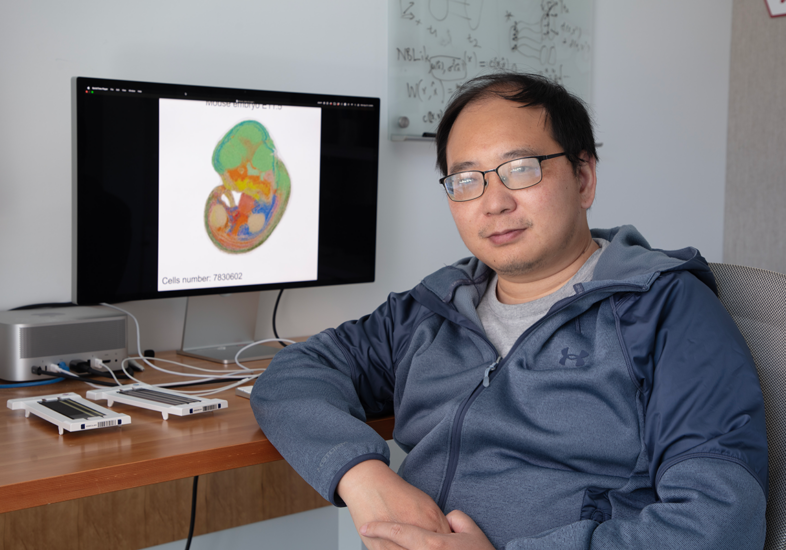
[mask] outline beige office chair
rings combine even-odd
[[[764,397],[769,451],[769,497],[767,507],[767,533],[765,550],[786,550],[786,275],[770,271],[722,263],[711,263],[710,267],[717,280],[720,300],[731,315],[746,340],[756,364]]]

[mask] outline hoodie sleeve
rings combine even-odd
[[[365,460],[376,459],[389,463],[389,452],[386,442],[365,423],[367,415],[392,414],[396,362],[408,341],[418,308],[415,302],[406,294],[391,294],[387,301],[372,314],[311,337],[305,342],[292,345],[278,352],[268,368],[257,380],[251,395],[251,405],[257,420],[265,435],[293,468],[326,499],[335,505],[343,505],[335,490],[342,476],[355,465]]]
[[[507,550],[560,548],[565,549],[627,548],[648,549],[762,549],[765,541],[765,513],[767,493],[767,446],[763,399],[753,358],[736,326],[711,289],[687,272],[662,275],[646,293],[615,298],[618,336],[626,353],[630,375],[639,388],[639,397],[644,414],[643,438],[649,462],[648,475],[657,493],[657,501],[643,508],[636,517],[612,517],[601,523],[587,519],[536,536],[509,541]]]

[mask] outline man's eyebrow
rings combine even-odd
[[[505,160],[511,160],[526,157],[537,156],[539,153],[533,149],[528,147],[512,150],[504,154],[501,158]]]
[[[499,157],[501,163],[519,158],[534,156],[540,154],[533,149],[528,147],[524,147],[508,151]],[[476,161],[464,161],[450,166],[448,172],[450,174],[470,170],[478,170],[477,163]]]
[[[449,168],[448,173],[451,174],[468,170],[475,169],[476,163],[472,161],[466,161],[452,165]]]

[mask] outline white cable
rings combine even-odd
[[[175,389],[177,385],[182,385],[186,386],[195,384],[191,381],[187,381],[170,383],[164,383],[152,385],[136,378],[126,370],[125,365],[131,358],[124,360],[121,364],[121,368],[126,376],[135,382],[148,387],[161,387],[177,391],[178,393],[192,395],[200,397],[228,390],[240,385],[248,383],[257,377],[261,372],[255,374],[251,376],[243,378],[231,384],[208,390],[189,390]],[[89,382],[85,380],[87,384],[97,389],[102,389],[106,386],[100,386]],[[184,373],[170,372],[173,374],[184,375]],[[212,380],[221,379],[218,377],[211,377]],[[266,369],[253,369],[263,371]],[[158,361],[163,359],[153,359]],[[200,377],[205,375],[196,375]]]
[[[240,363],[239,358],[244,351],[252,347],[270,342],[284,342],[292,344],[297,343],[287,339],[274,338],[272,339],[265,339],[251,343],[238,350],[235,356],[235,363],[242,368],[248,371],[260,370],[262,371],[266,370],[265,368],[259,369],[251,369]],[[204,396],[211,395],[243,385],[253,380],[259,376],[261,372],[223,387],[209,390],[188,392]]]
[[[192,394],[198,396],[210,395],[224,391],[246,383],[254,379],[266,369],[260,368],[252,371],[261,371],[251,376],[245,377],[229,385],[207,390],[173,390],[182,393]],[[169,383],[164,383],[153,385],[147,383],[136,378],[126,370],[125,366],[128,362],[139,358],[134,357],[124,359],[121,363],[121,368],[126,376],[133,381],[148,387],[161,387],[169,389],[181,385],[191,385],[195,382],[188,381]],[[62,373],[69,379],[79,379],[78,375],[64,369],[54,364],[49,364],[46,369],[53,372]],[[94,384],[83,378],[83,382],[96,389],[105,389],[106,386]],[[118,386],[122,386],[111,369],[102,363],[100,365],[109,370]],[[177,364],[177,362],[163,359],[154,359],[158,361],[165,361]],[[180,373],[159,369],[173,374],[184,375],[184,373]],[[93,367],[99,366],[96,362],[91,362]],[[219,379],[222,377],[205,377],[211,379]],[[204,377],[206,375],[194,375]],[[230,377],[229,373],[226,377]]]
[[[154,368],[156,367],[150,363],[143,355],[141,351],[140,333],[141,333],[138,321],[134,315],[127,311],[120,308],[116,306],[105,303],[99,304],[119,311],[129,316],[135,322],[136,331],[137,355],[141,357],[145,363]]]
[[[45,366],[45,370],[48,371],[63,374],[66,379],[79,380],[96,389],[105,389],[106,386],[91,383],[88,379],[82,378],[80,374],[64,369],[57,364],[51,363]],[[111,369],[98,360],[101,364],[103,366],[109,370],[118,385],[121,385],[115,376]],[[96,364],[91,361],[91,365],[95,366]]]
[[[56,373],[63,374],[66,379],[79,379],[79,375],[68,370],[64,369],[55,363],[49,363],[44,367],[44,371]]]
[[[283,342],[289,344],[295,344],[296,342],[292,340],[279,338],[271,338],[253,342],[240,349],[236,354],[234,359],[236,364],[240,367],[247,370],[253,370],[243,365],[239,362],[239,358],[243,351],[255,346],[270,342]]]
[[[221,387],[207,390],[176,390],[181,393],[199,396],[210,395],[232,389],[255,379],[266,368],[250,368],[240,363],[239,358],[244,351],[254,346],[270,342],[296,343],[292,340],[275,338],[265,339],[248,344],[237,352],[235,356],[235,362],[241,370],[235,370],[231,371],[205,368],[160,358],[154,358],[154,360],[179,366],[189,369],[215,374],[208,375],[178,372],[165,369],[154,364],[148,358],[143,356],[141,352],[140,329],[139,323],[135,316],[126,310],[110,304],[102,303],[101,305],[117,310],[129,316],[134,322],[136,330],[137,357],[124,359],[121,363],[121,368],[126,376],[133,381],[151,386],[137,379],[127,371],[125,367],[127,362],[132,359],[136,360],[140,359],[148,366],[161,372],[187,378],[200,378],[206,381],[213,379],[218,381],[224,378],[248,375],[240,380]],[[182,384],[172,383],[170,384],[158,384],[155,386],[168,387]],[[183,382],[182,385],[192,384],[192,382]]]
[[[94,368],[102,367],[106,369],[111,375],[115,382],[119,386],[123,386],[118,379],[115,374],[109,366],[103,363],[104,362],[97,358],[90,358],[90,365]]]
[[[153,364],[147,363],[154,369],[166,373],[178,376],[198,378],[222,378],[235,375],[246,375],[249,371],[253,372],[262,369],[252,369],[244,368],[244,370],[233,370],[229,371],[225,370],[210,369],[206,369],[162,358],[146,358],[153,361],[167,363],[203,371],[218,374],[208,374],[186,373],[168,370]],[[141,357],[129,357],[124,363],[131,360],[135,360],[144,359]]]
[[[185,373],[180,373],[163,369],[151,363],[146,357],[142,357],[141,350],[139,323],[135,316],[129,312],[113,305],[103,303],[100,304],[115,309],[124,313],[131,317],[135,324],[136,330],[137,352],[140,356],[134,359],[141,359],[152,368],[167,373],[183,376],[190,376],[199,377]],[[224,369],[209,369],[165,359],[156,358],[155,360],[165,362],[190,369],[219,374],[218,378],[225,377],[228,373],[239,372],[237,371],[227,371]],[[257,369],[251,369],[239,363],[238,358],[241,353],[250,347],[269,342],[278,342],[295,343],[294,341],[285,339],[270,338],[251,343],[239,350],[235,357],[235,362],[242,370],[259,370]]]

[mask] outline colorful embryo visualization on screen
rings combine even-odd
[[[213,189],[206,203],[204,215],[206,229],[213,243],[221,250],[231,253],[244,253],[258,247],[271,235],[285,212],[291,189],[290,177],[283,162],[278,158],[273,140],[265,127],[257,121],[248,120],[235,125],[220,141],[213,152],[212,163],[223,183]]]

